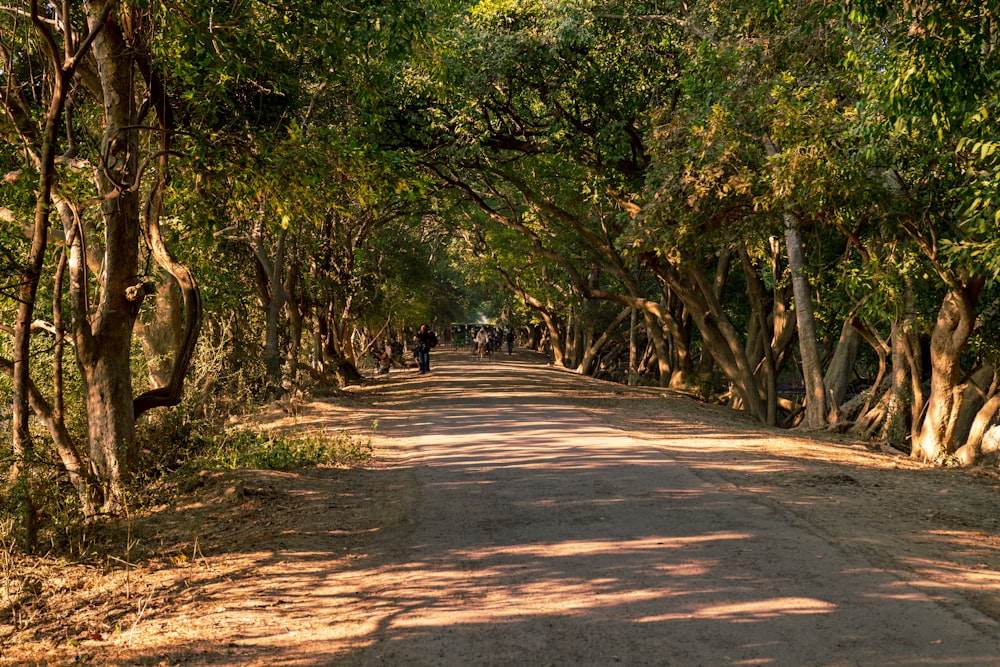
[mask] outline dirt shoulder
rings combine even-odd
[[[321,664],[317,656],[348,656],[382,638],[391,617],[384,607],[388,587],[401,585],[393,569],[406,560],[421,492],[420,458],[406,440],[421,427],[421,412],[432,395],[434,377],[400,373],[336,397],[275,411],[264,418],[269,427],[299,431],[330,429],[366,431],[377,421],[377,463],[364,468],[271,472],[264,471],[208,472],[182,485],[164,488],[161,500],[124,521],[101,528],[115,548],[82,562],[51,558],[27,560],[3,553],[6,596],[22,601],[0,617],[0,664],[205,665]],[[996,511],[1000,481],[994,472],[933,469],[841,438],[812,434],[811,438],[760,427],[730,411],[656,389],[628,389],[549,369],[534,379],[554,401],[569,402],[606,425],[649,444],[711,484],[745,496],[910,583],[972,624],[994,634],[1000,615],[1000,536]],[[435,353],[436,363],[465,364],[466,358]],[[474,384],[475,367],[464,367],[455,377]],[[597,481],[594,493],[608,493]]]

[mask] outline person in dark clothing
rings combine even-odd
[[[393,336],[388,343],[391,364],[399,368],[408,368],[404,359],[404,345]]]
[[[420,328],[418,332],[414,337],[415,341],[414,352],[417,359],[420,373],[427,373],[430,369],[430,350],[437,345],[437,339],[435,334],[430,330],[428,325],[424,324]]]
[[[512,355],[515,339],[515,335],[513,329],[509,329],[506,334],[505,340],[507,348],[508,355]]]

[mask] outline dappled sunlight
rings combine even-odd
[[[930,612],[935,605],[926,595],[865,564],[843,561],[844,553],[827,544],[783,543],[766,529],[767,507],[793,508],[831,505],[830,489],[841,486],[863,497],[872,492],[848,472],[815,473],[815,463],[827,463],[830,450],[751,425],[742,433],[710,423],[670,419],[666,411],[655,432],[646,430],[635,436],[604,425],[533,385],[535,368],[518,378],[516,391],[491,393],[488,408],[477,394],[489,388],[494,369],[484,369],[475,383],[459,374],[447,377],[443,393],[430,384],[425,389],[439,400],[416,405],[409,418],[436,424],[432,434],[405,434],[408,461],[438,471],[427,488],[442,506],[485,495],[505,499],[490,517],[473,512],[453,526],[472,542],[489,541],[502,529],[507,536],[501,543],[454,550],[436,557],[433,544],[417,544],[420,567],[400,569],[396,575],[407,579],[395,592],[406,591],[380,636],[390,644],[430,641],[436,628],[464,628],[473,633],[486,626],[514,625],[524,637],[535,637],[537,628],[578,618],[589,626],[599,618],[624,634],[628,625],[664,626],[654,632],[682,633],[681,626],[711,624],[713,633],[756,653],[752,660],[727,660],[726,664],[781,664],[781,642],[747,640],[736,627],[758,625],[787,642],[814,630],[819,619],[854,629],[843,636],[871,634],[871,626],[848,610],[862,597],[880,608],[875,632],[896,633],[890,620]],[[743,515],[742,526],[721,527],[728,504],[714,484],[674,477],[675,463],[699,473],[721,473],[738,480],[738,492],[765,503]],[[670,530],[656,535],[629,535],[625,517],[652,512]],[[590,538],[539,539],[542,512],[556,533],[578,525]],[[825,596],[804,594],[813,582],[838,582]],[[811,493],[788,494],[784,482],[790,478]],[[643,471],[663,471],[657,482],[651,485]],[[913,651],[907,665],[925,662],[920,650]],[[574,486],[592,488],[589,497],[566,490]],[[786,442],[794,455],[772,455]],[[571,573],[586,570],[594,574],[584,579]],[[974,658],[962,664],[989,664]],[[756,444],[766,437],[769,451]]]
[[[506,545],[492,549],[480,549],[459,554],[469,558],[480,558],[500,555],[504,556],[523,555],[542,557],[559,557],[592,555],[612,551],[620,555],[630,552],[637,553],[651,550],[656,551],[664,549],[682,549],[694,544],[708,542],[751,539],[751,535],[744,533],[712,533],[710,534],[671,538],[657,537],[629,540],[572,541],[546,544],[535,544],[512,546]]]
[[[689,614],[673,614],[637,619],[637,622],[647,623],[652,622],[675,621],[693,618],[707,618],[720,619],[736,622],[758,621],[786,615],[829,614],[836,610],[836,606],[825,601],[807,598],[774,598],[736,604],[727,604],[702,607]]]
[[[269,540],[250,539],[240,548],[215,553],[210,539],[189,546],[185,573],[165,595],[182,600],[192,586],[206,591],[201,605],[176,607],[185,629],[170,635],[155,633],[162,612],[144,611],[148,626],[137,630],[150,656],[170,655],[173,645],[195,646],[199,635],[225,637],[222,646],[204,646],[207,664],[299,666],[314,665],[669,665],[993,665],[1000,645],[952,612],[964,603],[955,595],[1000,596],[995,536],[961,524],[942,493],[925,507],[890,506],[881,495],[887,480],[902,484],[927,471],[909,463],[854,466],[829,460],[832,449],[742,421],[734,431],[711,405],[691,407],[691,418],[666,391],[614,387],[578,375],[510,360],[477,365],[462,353],[434,353],[429,376],[397,371],[373,383],[366,402],[345,396],[309,404],[294,418],[309,429],[346,421],[356,429],[377,420],[376,446],[386,454],[373,469],[306,473],[265,474],[280,490],[248,489],[248,497],[272,498]],[[645,411],[630,423],[625,409],[609,424],[594,416],[621,395],[642,402]],[[928,556],[922,548],[930,543],[948,556]]]
[[[982,592],[990,590],[1000,592],[1000,572],[993,570],[986,569],[986,565],[982,563],[961,564],[955,563],[946,563],[924,559],[903,557],[902,561],[918,573],[928,579],[919,582],[920,587],[931,589],[936,588],[963,589]]]

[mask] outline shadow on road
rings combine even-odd
[[[295,514],[275,518],[287,524],[278,541],[260,545],[259,560],[232,584],[244,591],[248,609],[267,608],[269,623],[245,628],[225,646],[201,646],[204,664],[355,665],[993,665],[1000,652],[996,623],[965,604],[938,601],[876,554],[897,546],[841,542],[775,500],[775,476],[815,476],[817,486],[837,484],[868,494],[861,472],[823,467],[822,461],[765,454],[747,446],[776,434],[752,427],[732,432],[692,416],[664,415],[654,440],[611,427],[593,414],[608,400],[623,400],[621,390],[511,357],[478,364],[463,354],[434,354],[431,375],[398,374],[381,381],[369,407],[378,416],[380,434],[394,443],[389,466],[380,470],[303,472],[294,495]],[[996,596],[997,570],[985,568],[976,585]],[[828,501],[820,491],[791,497],[794,502],[820,505]],[[338,526],[345,509],[364,519]],[[656,391],[629,395],[661,400]],[[336,477],[352,492],[339,495]]]

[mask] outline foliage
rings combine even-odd
[[[1000,226],[1000,198],[997,194],[1000,183],[1000,140],[996,120],[1000,107],[997,82],[1000,75],[1000,54],[995,46],[998,2],[898,3],[871,3],[860,0],[852,3],[852,19],[858,23],[862,46],[853,54],[868,97],[864,120],[898,145],[893,161],[917,207],[921,226],[932,225],[941,252],[943,269],[953,276],[984,273],[995,278],[1000,274],[1000,248],[996,234]]]
[[[184,464],[186,468],[233,469],[251,468],[256,469],[285,470],[324,465],[355,465],[369,462],[372,456],[371,436],[358,436],[347,431],[329,432],[307,436],[285,436],[274,433],[242,428],[226,428],[221,433],[209,435],[200,434],[193,436],[198,443],[195,457]]]
[[[996,49],[999,0],[935,2],[851,0],[843,7],[818,0],[685,3],[630,0],[487,0],[467,2],[228,2],[125,2],[109,19],[128,40],[135,106],[165,113],[154,133],[151,113],[129,124],[143,176],[123,191],[137,224],[154,199],[154,157],[171,160],[161,219],[166,246],[198,277],[205,324],[180,411],[160,418],[164,430],[200,447],[195,424],[228,408],[214,400],[225,393],[242,408],[272,390],[293,391],[298,371],[340,372],[385,328],[487,318],[546,324],[550,335],[586,348],[624,305],[641,306],[648,373],[669,373],[657,355],[709,378],[729,349],[736,356],[718,393],[766,395],[763,335],[774,342],[789,282],[781,242],[790,216],[800,225],[822,352],[830,360],[843,321],[859,322],[878,347],[904,319],[917,339],[931,335],[937,310],[950,289],[967,290],[981,318],[960,358],[966,369],[998,360],[994,323],[1000,274],[1000,49]],[[110,289],[101,263],[113,226],[98,178],[110,144],[93,63],[83,58],[56,142],[56,205],[32,314],[51,333],[61,304],[79,296],[62,324],[102,323]],[[0,8],[7,113],[0,121],[0,271],[0,360],[12,359],[18,279],[27,259],[40,170],[36,138],[58,68],[18,9]],[[30,380],[56,412],[70,444],[96,443],[83,402],[92,361],[74,345],[78,363],[61,363],[52,334],[35,331],[30,339]],[[274,462],[323,459],[323,447],[228,432],[217,441],[220,460],[239,458],[228,442],[246,440]],[[128,320],[125,335],[99,350],[120,354],[129,370],[120,402],[153,388],[146,372],[152,365]],[[30,478],[42,498],[66,461],[35,421]],[[56,266],[76,225],[86,232],[90,264],[72,280],[56,283]],[[120,279],[147,285],[162,282],[148,239],[133,239],[136,268]],[[194,452],[160,445],[142,440],[155,467],[171,467]],[[792,371],[795,353],[775,347],[776,373]],[[717,294],[705,294],[714,272],[734,258],[742,267],[718,277]],[[138,317],[142,326],[163,325],[148,299]],[[0,376],[0,399],[11,406],[14,383]],[[90,10],[69,4],[69,26]],[[624,336],[618,331],[608,353],[621,356]],[[917,385],[932,378],[914,359]],[[159,140],[170,135],[170,151],[160,154]]]

